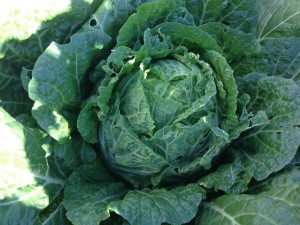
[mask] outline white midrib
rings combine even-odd
[[[278,24],[269,31],[262,37],[261,38],[261,34],[258,39],[259,39],[259,42],[263,41],[267,36],[283,24],[287,22],[287,21],[291,19],[300,13],[300,11],[297,11],[297,12],[293,14]],[[265,23],[267,24],[269,21],[269,20]],[[261,33],[262,35],[263,30],[263,28]],[[265,29],[266,24],[264,27]]]
[[[233,217],[221,208],[214,204],[210,202],[208,203],[203,203],[204,206],[210,208],[219,213],[223,216],[227,218],[227,219],[231,221],[232,225],[243,225],[239,223],[235,220],[235,218]]]

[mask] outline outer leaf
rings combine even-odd
[[[90,25],[95,28],[99,28],[114,39],[116,37],[121,27],[127,20],[130,15],[136,12],[138,7],[142,4],[154,1],[152,0],[133,0],[129,1],[119,0],[105,0],[95,13],[90,20]]]
[[[74,173],[69,179],[69,184],[66,186],[64,196],[64,205],[67,210],[67,216],[70,221],[75,225],[89,224],[90,225],[97,225],[103,220],[109,218],[109,206],[110,202],[118,200],[122,198],[122,197],[127,191],[126,187],[121,183],[89,183],[81,178],[78,174]]]
[[[246,83],[248,89],[243,89],[249,93],[253,100],[249,111],[254,110],[264,110],[269,118],[270,122],[258,127],[242,138],[238,142],[238,146],[244,150],[240,151],[248,158],[248,167],[253,173],[254,178],[258,180],[264,179],[273,172],[280,170],[282,168],[292,160],[297,150],[300,143],[299,135],[300,130],[297,126],[300,122],[300,89],[294,81],[282,78],[274,77],[269,77],[263,78],[257,81],[257,76],[253,79],[249,79]]]
[[[299,36],[300,32],[299,22],[300,16],[300,6],[298,0],[279,0],[271,1],[267,0],[263,0],[259,2],[259,9],[260,9],[258,26],[256,30],[257,37],[260,42],[270,38],[287,37]]]
[[[199,27],[215,38],[219,45],[222,49],[225,55],[226,60],[230,63],[235,60],[239,61],[241,57],[242,58],[246,56],[251,55],[260,51],[260,46],[254,34],[247,34],[241,31],[235,29],[231,29],[231,28],[221,23],[207,23]]]
[[[238,30],[241,30],[248,33],[249,32],[254,33],[258,22],[259,1],[255,0],[233,0],[229,1],[223,1],[224,3],[224,9],[222,13],[222,18],[219,20],[225,24],[227,24],[231,27]],[[264,13],[263,9],[261,13]]]
[[[22,113],[29,113],[32,106],[32,101],[28,98],[28,94],[23,88],[22,83],[19,75],[20,75],[21,70],[9,62],[2,59],[0,61],[0,81],[1,85],[0,90],[0,106],[10,113],[12,116],[16,116]]]
[[[84,106],[84,107],[81,111],[78,117],[77,123],[77,127],[83,139],[88,142],[93,144],[98,143],[98,128],[99,124],[98,120],[97,113],[93,106],[88,104],[89,105]]]
[[[202,1],[194,0],[186,0],[186,6],[188,10],[192,13],[195,19],[196,25],[200,25],[204,24],[208,22],[212,22],[219,21],[221,17],[221,14],[224,9],[225,6],[226,8],[226,4],[227,3],[222,0],[200,0]]]
[[[32,78],[29,84],[29,96],[33,101],[38,101],[41,106],[38,109],[33,115],[43,129],[45,129],[52,137],[61,142],[65,141],[69,134],[66,128],[68,126],[68,122],[62,114],[62,109],[72,109],[78,105],[82,97],[84,90],[85,75],[96,53],[98,53],[97,49],[102,47],[110,40],[107,36],[100,32],[96,31],[88,31],[83,33],[79,33],[73,36],[70,43],[65,45],[59,45],[53,42],[38,60],[32,72]],[[65,126],[57,126],[57,120],[54,118],[60,118],[60,120],[64,121]],[[45,120],[43,113],[40,113],[45,109],[50,116]]]
[[[46,221],[43,221],[42,225],[71,225],[70,221],[68,220],[67,219],[65,213],[66,215],[66,211],[65,208],[61,205],[59,205],[55,210],[55,211],[50,214],[45,220]]]
[[[64,142],[65,141],[69,138],[70,132],[70,128],[68,122],[58,111],[54,110],[46,105],[38,104],[40,103],[36,102],[33,107],[32,110],[32,114],[33,116],[37,121],[40,127],[43,129],[51,136],[56,140],[60,142]]]
[[[109,208],[124,217],[132,225],[156,225],[161,224],[164,222],[174,225],[178,225],[189,222],[195,215],[201,201],[204,197],[204,190],[195,184],[191,184],[184,187],[178,187],[170,190],[162,189],[156,189],[152,190],[146,189],[142,191],[131,191],[126,195],[122,201],[117,201],[110,204]]]
[[[102,0],[91,0],[83,1],[79,0],[55,1],[49,1],[37,2],[34,0],[23,2],[13,0],[3,5],[0,10],[1,17],[0,21],[0,25],[3,29],[0,32],[0,83],[6,85],[1,85],[0,92],[1,99],[0,105],[6,109],[12,115],[18,115],[22,113],[29,113],[32,103],[23,89],[20,80],[20,75],[22,67],[27,67],[31,69],[36,60],[43,52],[53,40],[59,43],[65,43],[69,41],[69,37],[78,30],[80,26],[99,5]]]
[[[266,54],[268,61],[270,65],[270,70],[268,71],[268,75],[273,76],[278,76],[293,79],[300,87],[300,38],[278,38],[274,40],[269,40],[264,43],[262,51]]]
[[[193,50],[192,49],[197,51],[204,52],[209,50],[213,50],[220,53],[222,52],[221,48],[218,45],[215,39],[202,29],[199,27],[191,26],[187,26],[187,25],[169,22],[168,22],[160,24],[153,29],[153,32],[157,32],[162,33],[171,37],[172,41],[172,43],[175,43],[186,47],[190,50]],[[182,35],[184,32],[185,36]]]
[[[231,161],[231,163],[220,165],[217,170],[207,175],[199,180],[198,183],[206,188],[212,188],[216,191],[221,190],[227,193],[234,193],[238,194],[243,192],[248,189],[248,184],[251,180],[252,176],[251,172],[246,169],[245,162],[247,159],[243,155],[236,151],[230,149],[223,157]]]
[[[211,202],[204,203],[200,209],[199,212],[196,223],[198,225],[233,225],[246,224],[253,225],[257,224],[264,225],[296,225],[300,223],[300,216],[299,212],[300,208],[299,201],[300,203],[300,189],[299,185],[300,179],[299,172],[299,168],[294,168],[294,169],[287,171],[272,178],[260,184],[252,189],[254,194],[250,195],[228,195],[222,196]]]
[[[30,0],[25,3],[17,2],[14,0],[2,6],[3,12],[0,22],[1,26],[3,29],[0,33],[0,58],[4,57],[15,65],[20,68],[25,67],[32,67],[39,55],[41,55],[52,41],[60,43],[66,43],[71,35],[84,23],[100,4],[102,0],[89,0],[85,1],[77,0],[68,0],[63,2],[56,0],[37,2],[33,0]],[[26,7],[26,5],[30,5],[30,7]],[[34,11],[35,16],[32,15]]]
[[[206,187],[223,190],[228,193],[240,193],[246,190],[252,176],[257,180],[262,180],[272,173],[281,169],[291,161],[296,153],[300,142],[299,140],[300,130],[296,125],[299,124],[300,112],[299,104],[300,90],[292,80],[282,78],[268,77],[263,78],[257,81],[257,77],[246,76],[249,80],[247,81],[248,93],[254,98],[251,109],[256,111],[259,110],[265,110],[269,120],[265,122],[265,118],[257,124],[257,127],[246,134],[242,135],[235,144],[235,149],[228,150],[224,157],[231,163],[221,165],[215,172],[209,174],[198,182]],[[253,127],[256,121],[251,121]],[[261,126],[260,122],[263,122]]]
[[[117,46],[127,46],[131,47],[139,38],[146,29],[154,26],[157,21],[165,20],[170,14],[178,10],[183,3],[183,1],[179,0],[158,0],[152,3],[145,3],[140,7],[136,13],[129,17],[125,24],[121,29],[117,38]]]
[[[264,74],[268,74],[270,70],[270,66],[267,57],[261,52],[258,54],[252,55],[243,57],[232,64],[231,64],[235,77],[240,76],[242,77],[254,71],[258,73]]]
[[[80,33],[73,36],[70,43],[65,45],[61,45],[54,43],[51,44],[37,61],[32,72],[32,79],[29,84],[29,96],[32,100],[41,102],[51,108],[59,110],[76,106],[80,102],[83,90],[82,85],[84,81],[84,76],[91,63],[93,58],[97,52],[97,47],[102,48],[110,39],[101,32],[93,31]]]
[[[1,156],[0,163],[1,167],[0,178],[0,193],[1,197],[0,204],[0,214],[3,224],[20,224],[20,222],[24,224],[35,224],[37,220],[37,215],[41,209],[45,208],[58,194],[64,185],[64,181],[55,176],[49,168],[46,152],[42,147],[43,141],[45,137],[43,133],[37,129],[27,128],[16,121],[7,113],[2,109],[0,109],[0,131],[1,137],[7,137],[0,139],[0,148]]]

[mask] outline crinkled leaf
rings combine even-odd
[[[171,162],[179,158],[184,157],[189,157],[193,155],[194,151],[204,151],[206,147],[206,143],[209,136],[205,136],[211,125],[207,122],[212,119],[208,117],[202,117],[201,120],[193,125],[186,125],[176,124],[172,126],[166,126],[156,132],[150,140],[153,145],[162,153],[168,162]]]
[[[215,38],[219,45],[222,49],[228,62],[231,62],[252,54],[259,52],[260,46],[254,34],[246,33],[229,27],[221,23],[207,23],[199,27]]]
[[[110,217],[109,210],[109,204],[114,201],[119,200],[124,196],[128,189],[121,183],[90,183],[81,178],[78,174],[74,173],[69,179],[66,187],[64,193],[64,205],[67,210],[67,215],[68,219],[75,225],[89,224],[90,225],[98,225],[102,221]]]
[[[158,21],[165,20],[173,12],[177,11],[184,1],[176,0],[158,0],[152,3],[145,3],[140,7],[138,9],[136,13],[129,17],[124,25],[120,30],[119,34],[117,38],[117,46],[127,46],[131,47],[141,36],[146,28],[150,28],[154,26]]]
[[[203,186],[206,188],[212,188],[216,191],[221,190],[227,193],[234,193],[238,194],[248,189],[248,184],[252,177],[251,173],[246,169],[245,165],[246,157],[231,149],[225,154],[224,158],[226,157],[227,160],[231,161],[231,163],[220,165],[216,171],[210,173],[198,181],[199,185]]]
[[[100,129],[100,141],[103,158],[108,167],[113,172],[120,174],[134,184],[139,183],[150,183],[149,177],[160,172],[167,164],[166,160],[162,156],[155,152],[141,140],[129,125],[124,117],[120,115],[116,115],[104,120]]]
[[[253,177],[258,180],[264,179],[273,172],[278,171],[291,161],[296,153],[296,152],[300,143],[299,136],[300,129],[296,126],[300,123],[300,89],[294,81],[288,79],[276,77],[268,77],[257,79],[257,76],[253,75],[252,77],[248,75],[248,81],[246,79],[247,91],[252,98],[252,102],[249,107],[249,111],[254,110],[264,110],[269,118],[269,122],[256,128],[249,133],[240,138],[237,145],[241,150],[241,154],[245,155],[247,159],[247,169],[253,173]]]
[[[203,146],[199,149],[194,148],[194,155],[191,155],[190,158],[180,158],[172,163],[164,170],[157,176],[151,179],[152,184],[155,186],[161,183],[176,182],[181,179],[185,179],[189,180],[194,174],[203,172],[203,170],[207,170],[211,168],[212,161],[229,142],[229,138],[227,133],[222,130],[218,128],[214,128],[210,131],[212,131],[211,136],[203,142],[208,144]]]
[[[110,36],[114,38],[118,34],[119,30],[123,24],[127,21],[129,16],[137,11],[137,9],[140,5],[148,2],[152,2],[154,0],[133,0],[129,1],[117,0],[104,0],[103,3],[92,16],[89,22],[90,26],[96,29],[100,28],[100,29]]]
[[[151,116],[150,109],[147,98],[146,97],[143,86],[139,80],[134,84],[133,84],[126,94],[121,98],[121,103],[120,108],[126,115],[125,117],[130,125],[136,133],[141,133],[150,134],[155,127],[154,122]],[[126,104],[122,104],[122,102],[126,102]]]
[[[189,184],[189,185],[168,190],[164,189],[157,189],[151,190],[147,189],[140,191],[131,191],[126,194],[123,200],[110,203],[109,208],[122,216],[132,225],[154,225],[161,224],[164,222],[174,225],[178,225],[189,222],[194,217],[197,212],[198,207],[201,201],[204,197],[204,190],[195,184]]]
[[[238,77],[238,76],[242,77],[246,75],[255,71],[255,72],[263,74],[268,74],[270,70],[270,65],[266,56],[266,55],[261,52],[260,53],[252,55],[246,56],[237,60],[231,64],[235,76]]]
[[[278,38],[273,40],[269,40],[263,43],[263,48],[262,50],[266,56],[270,65],[270,70],[268,71],[268,75],[273,76],[278,76],[293,79],[300,87],[300,38]]]
[[[216,76],[217,82],[221,82],[219,85],[223,88],[225,92],[225,96],[220,96],[219,102],[221,110],[223,116],[221,124],[221,128],[228,132],[238,125],[238,121],[236,113],[237,107],[237,98],[238,92],[236,83],[233,75],[233,71],[229,65],[224,57],[218,53],[214,51],[210,51],[206,53],[212,65],[216,72]],[[220,92],[220,86],[219,89]]]
[[[204,202],[200,208],[199,214],[196,220],[196,225],[212,225],[216,224],[227,225],[248,224],[272,225],[296,225],[300,223],[300,218],[299,213],[300,207],[299,203],[300,199],[300,189],[299,185],[300,179],[299,174],[299,168],[294,168],[278,175],[264,182],[263,182],[252,188],[252,194],[234,195],[226,195],[218,198],[211,202]]]
[[[77,123],[78,132],[79,131],[83,139],[88,142],[93,144],[98,143],[98,131],[99,121],[96,110],[92,105],[88,104],[80,111],[78,118]]]
[[[199,27],[193,26],[189,26],[182,24],[174,23],[170,22],[166,22],[166,23],[159,24],[158,26],[154,27],[153,32],[158,32],[167,35],[171,37],[172,43],[180,44],[180,45],[184,46],[190,50],[202,51],[213,50],[220,53],[222,52],[221,48],[218,45],[216,40],[210,35],[202,29]],[[181,34],[185,34],[184,36]]]

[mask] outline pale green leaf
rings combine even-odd
[[[258,25],[256,30],[256,34],[259,41],[262,42],[265,40],[270,39],[281,37],[288,37],[299,36],[300,32],[299,22],[300,16],[300,5],[298,0],[277,0],[273,1],[265,0],[261,0],[258,7],[259,11],[259,20]]]
[[[196,220],[196,225],[254,225],[258,224],[263,225],[298,225],[300,222],[300,216],[299,212],[300,208],[300,189],[299,185],[300,179],[299,174],[299,168],[293,168],[257,185],[252,188],[250,194],[234,195],[225,195],[218,198],[211,202],[207,202],[203,203],[199,210],[199,214]]]
[[[157,189],[151,190],[147,189],[140,191],[131,191],[125,196],[123,200],[110,203],[109,209],[114,211],[122,216],[132,225],[154,225],[161,224],[164,222],[174,225],[178,225],[189,222],[194,217],[197,212],[198,207],[201,201],[204,197],[204,190],[195,184],[189,184],[189,185],[168,190],[164,189]]]
[[[64,182],[51,171],[48,164],[48,159],[49,153],[43,149],[45,135],[40,130],[31,128],[25,127],[16,121],[7,113],[2,109],[0,109],[0,131],[1,137],[0,144],[1,159],[0,160],[0,214],[3,224],[20,224],[20,222],[26,224],[36,224],[38,213],[43,209],[47,207],[59,193],[64,186]]]

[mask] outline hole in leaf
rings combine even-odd
[[[95,19],[91,19],[89,23],[90,27],[91,25],[92,27],[97,25],[97,21]]]

